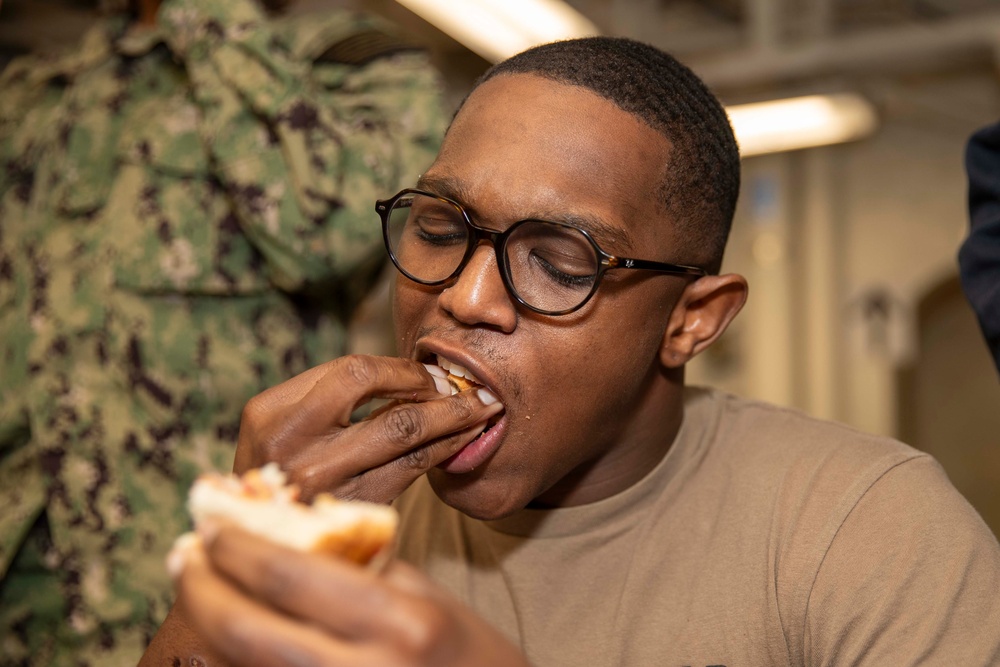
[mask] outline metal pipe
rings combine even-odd
[[[831,32],[831,28],[833,24],[834,13],[832,0],[811,0],[807,8],[806,35],[814,40],[828,38]]]
[[[782,32],[781,20],[782,16],[781,0],[744,0],[744,5],[749,24],[749,35],[751,47],[759,52],[771,52],[777,50],[781,42]]]
[[[971,16],[897,28],[884,29],[833,39],[828,39],[802,46],[777,50],[755,49],[729,54],[720,59],[690,62],[692,69],[714,89],[733,89],[831,74],[861,71],[925,68],[929,65],[945,65],[952,61],[984,54],[992,58],[1000,41],[1000,12],[987,12]]]

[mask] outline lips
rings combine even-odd
[[[437,466],[440,470],[452,474],[465,474],[473,471],[488,461],[499,448],[503,442],[508,423],[504,413],[500,413],[490,420],[483,432],[457,452]]]
[[[479,380],[466,368],[439,355],[436,355],[436,363],[448,373],[447,379],[452,388],[452,395],[466,390],[486,387],[480,380]],[[490,418],[484,431],[488,430],[498,422],[502,416],[502,412]]]
[[[443,471],[454,474],[460,474],[470,472],[485,463],[501,444],[505,430],[505,410],[489,418],[478,435],[450,458],[438,465]],[[487,384],[480,380],[465,366],[449,359],[437,353],[427,355],[424,362],[437,365],[447,373],[447,379],[452,388],[452,395],[468,390],[485,388],[490,390]]]

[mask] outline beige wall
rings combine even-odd
[[[920,333],[916,363],[908,365],[899,375],[900,435],[904,440],[933,455],[947,471],[953,482],[980,512],[996,533],[1000,535],[1000,392],[1000,377],[992,365],[982,363],[982,335],[955,278],[940,286],[921,301],[917,315]]]
[[[922,303],[943,284],[954,283],[957,275],[956,252],[968,226],[963,155],[966,140],[976,128],[1000,118],[1000,91],[993,71],[986,68],[864,85],[880,107],[881,125],[874,137],[849,145],[748,159],[744,164],[744,189],[724,269],[746,274],[752,290],[747,306],[719,347],[691,364],[689,378],[852,424],[860,429],[908,439],[937,455],[962,491],[975,501],[1000,533],[1000,485],[995,483],[1000,469],[1000,382],[968,305],[960,298],[937,320],[920,317]],[[961,366],[965,383],[944,375],[944,370]],[[960,424],[952,442],[947,424]],[[949,323],[942,334],[941,317]]]

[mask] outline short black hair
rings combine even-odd
[[[675,221],[685,246],[682,250],[691,256],[675,259],[698,264],[712,273],[719,271],[740,188],[740,160],[738,148],[727,114],[718,99],[692,71],[669,54],[645,43],[622,37],[588,37],[549,43],[531,48],[493,66],[480,77],[473,89],[495,77],[507,74],[534,74],[560,83],[587,88],[643,121],[668,139],[672,147],[658,194],[661,205]]]

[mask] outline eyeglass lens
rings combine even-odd
[[[578,230],[553,223],[527,221],[517,223],[503,243],[504,270],[515,294],[534,309],[554,312],[574,308],[585,300],[591,292],[598,275],[599,261],[595,250],[587,238]],[[454,204],[426,195],[411,193],[397,199],[389,213],[387,234],[391,253],[398,267],[409,277],[419,282],[434,283],[446,280],[458,269],[469,248],[472,230],[466,223],[461,210]]]

